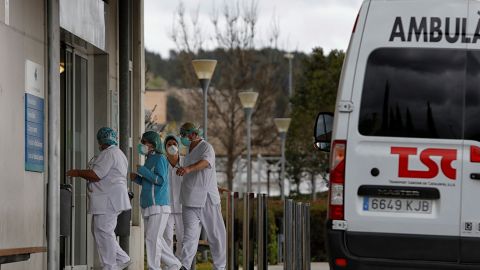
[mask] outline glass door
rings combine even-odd
[[[88,146],[87,135],[87,120],[88,115],[87,111],[88,87],[88,63],[87,58],[77,53],[71,48],[65,45],[62,49],[62,53],[61,60],[63,68],[61,71],[62,117],[61,121],[62,127],[61,150],[62,148],[62,184],[70,186],[72,192],[71,209],[71,223],[70,234],[62,240],[62,248],[61,261],[64,268],[68,269],[77,268],[87,265],[87,189],[85,180],[77,178],[69,178],[65,177],[65,173],[70,169],[83,169],[87,167],[88,158],[87,155]]]

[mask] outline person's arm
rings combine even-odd
[[[78,176],[92,182],[97,182],[106,177],[106,176],[114,164],[115,157],[113,152],[108,150],[103,150],[95,160],[92,165],[91,170],[77,170],[82,176]]]
[[[74,170],[70,170],[67,172],[67,176],[72,177],[79,177],[84,179],[90,182],[97,182],[101,180],[93,170],[78,170],[72,169]]]
[[[168,181],[168,164],[166,159],[163,155],[158,158],[155,168],[153,172],[146,167],[142,166],[138,168],[138,174],[139,174],[143,177],[142,180],[146,180],[154,184],[159,185],[163,185],[164,181]]]
[[[130,177],[131,181],[132,181],[137,184],[140,185],[142,185],[142,177],[139,175],[135,173],[130,173]]]
[[[190,173],[208,168],[212,168],[215,164],[215,154],[212,146],[208,144],[204,144],[200,147],[205,147],[202,149],[202,153],[200,157],[200,161],[197,162],[188,166],[180,168],[177,171],[177,175],[182,176],[183,176]]]
[[[218,187],[218,191],[222,194],[226,192],[230,192],[231,191],[225,188],[223,188],[219,186]]]
[[[206,160],[201,160],[196,163],[193,164],[186,167],[182,167],[177,169],[177,175],[182,176],[189,173],[205,169],[209,167],[210,165],[210,163]]]

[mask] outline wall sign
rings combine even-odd
[[[44,172],[44,92],[44,83],[43,66],[26,59],[25,68],[25,171]]]

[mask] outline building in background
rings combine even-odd
[[[0,195],[0,270],[75,269],[99,269],[98,257],[91,234],[91,216],[87,214],[87,191],[85,181],[65,178],[65,172],[71,168],[86,168],[90,159],[97,153],[96,131],[103,126],[111,126],[119,131],[122,150],[126,152],[132,167],[140,162],[138,153],[131,147],[144,131],[144,111],[143,100],[145,79],[143,25],[143,0],[137,0],[59,0],[7,0],[0,3],[0,144],[0,169],[2,173]],[[132,203],[131,221],[127,220],[125,229],[130,236],[121,236],[122,244],[127,246],[135,264],[129,269],[143,269],[143,235],[142,222],[138,204],[139,190],[129,182],[130,188],[136,195]]]

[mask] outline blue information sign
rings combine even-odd
[[[40,172],[44,172],[44,99],[27,93],[25,95],[25,170],[29,171]]]

